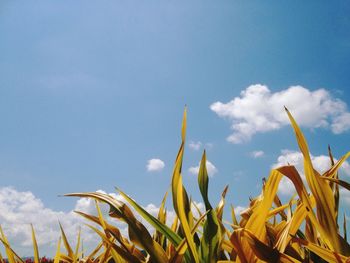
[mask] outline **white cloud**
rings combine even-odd
[[[95,203],[93,199],[87,198],[79,198],[76,202],[73,210],[67,212],[61,211],[56,211],[46,207],[41,200],[29,191],[21,192],[12,187],[2,187],[0,190],[0,219],[1,225],[11,245],[20,256],[31,256],[33,252],[31,234],[30,223],[33,223],[39,248],[40,254],[42,256],[46,255],[50,257],[54,255],[56,245],[60,235],[60,231],[58,222],[60,221],[71,245],[74,247],[80,226],[82,230],[82,237],[85,249],[89,252],[97,245],[100,239],[91,229],[86,226],[87,220],[73,212],[78,211],[93,215],[97,215]],[[127,224],[108,217],[109,206],[101,202],[100,207],[106,220],[110,223],[118,227],[123,235],[127,237]],[[151,203],[143,207],[152,215],[157,216],[159,208]],[[154,229],[134,211],[135,216],[149,229],[150,233],[153,233]],[[167,211],[167,223],[172,223],[175,218],[175,211]],[[120,201],[125,202],[125,199],[121,195],[114,193],[110,193],[110,195]],[[99,189],[97,192],[107,193]]]
[[[33,252],[31,236],[30,223],[33,223],[35,230],[41,256],[45,256],[53,257],[57,242],[60,235],[58,220],[61,222],[71,246],[75,247],[78,230],[81,226],[82,232],[82,238],[84,243],[84,247],[87,252],[91,252],[93,248],[97,245],[100,239],[92,230],[84,225],[88,221],[73,212],[78,211],[93,215],[97,215],[97,213],[94,200],[89,198],[79,198],[76,202],[73,210],[67,212],[61,211],[56,211],[46,207],[40,199],[35,197],[33,193],[29,191],[21,192],[12,187],[2,187],[0,190],[0,221],[4,231],[12,247],[21,256],[31,256]],[[101,202],[100,207],[105,219],[111,224],[117,226],[123,235],[127,237],[127,225],[108,216],[109,206]],[[151,203],[142,207],[147,211],[154,216],[157,217],[159,209],[160,208]],[[137,219],[143,223],[152,234],[155,230],[147,222],[132,209]],[[167,224],[171,225],[176,217],[174,210],[167,210]],[[108,193],[119,201],[127,203],[121,195],[114,193]],[[205,211],[204,204],[200,202],[195,202],[202,213]],[[192,210],[195,216],[198,216],[197,210],[192,204]],[[103,189],[96,192],[106,193]]]
[[[217,168],[209,161],[207,159],[206,164],[206,166],[208,174],[208,176],[212,177],[212,176],[218,172]],[[200,164],[197,165],[199,166],[191,167],[189,168],[189,172],[195,175],[198,175],[199,170],[200,166]]]
[[[21,192],[11,187],[2,187],[0,190],[0,221],[6,236],[8,237],[10,244],[24,256],[32,255],[32,243],[31,239],[30,222],[34,225],[37,241],[42,252],[50,252],[46,255],[52,256],[54,252],[57,241],[60,235],[58,221],[60,221],[66,233],[69,240],[75,242],[79,227],[82,226],[82,236],[87,247],[96,243],[96,235],[89,229],[83,225],[83,219],[72,211],[67,212],[59,211],[55,211],[45,206],[42,201],[29,191]]]
[[[227,118],[231,123],[232,134],[226,139],[230,142],[235,144],[249,141],[254,134],[266,132],[279,129],[289,124],[289,120],[282,106],[286,106],[291,112],[299,125],[309,128],[330,128],[334,134],[338,134],[346,131],[350,129],[350,113],[348,112],[346,103],[339,99],[333,98],[329,92],[324,89],[320,89],[312,91],[301,86],[292,86],[287,89],[276,92],[271,92],[267,86],[258,84],[250,86],[241,92],[240,96],[233,99],[227,103],[217,102],[213,103],[210,107],[220,117]]]
[[[75,246],[78,231],[81,226],[84,246],[87,251],[91,251],[98,243],[101,239],[91,229],[85,226],[87,220],[73,212],[78,211],[93,215],[97,215],[95,203],[93,199],[87,198],[79,198],[76,202],[73,210],[67,212],[54,210],[46,207],[40,199],[34,196],[32,192],[28,191],[22,192],[17,190],[12,187],[2,187],[0,190],[0,221],[4,231],[12,247],[22,256],[28,256],[32,255],[32,244],[30,224],[34,225],[36,236],[41,256],[46,255],[52,257],[60,234],[61,236],[58,222],[60,221],[63,227],[68,239],[72,246]],[[118,227],[123,235],[127,237],[127,224],[113,219],[108,216],[109,206],[102,203],[100,207],[105,218],[110,223]],[[159,208],[152,204],[145,205],[145,209],[153,215],[157,215]],[[120,194],[111,193],[110,195],[120,201],[126,202]],[[174,212],[169,211],[168,216],[169,220],[174,220],[175,216]],[[145,224],[151,232],[153,229],[149,225]],[[141,218],[135,213],[136,217],[144,223]],[[107,193],[100,190],[96,192]]]
[[[303,157],[301,153],[296,151],[286,150],[282,150],[281,155],[277,158],[277,162],[271,166],[275,168],[287,165],[294,165],[298,171],[305,182],[305,178],[303,164]],[[330,160],[328,156],[324,155],[315,156],[311,155],[311,160],[315,169],[319,172],[322,173],[329,169],[331,164],[330,165]],[[292,195],[295,191],[294,185],[292,183],[287,177],[283,177],[280,183],[279,188],[279,193],[286,195]],[[340,175],[344,174],[345,175],[350,176],[350,165],[346,160],[342,165],[339,171]]]
[[[190,141],[188,147],[189,145],[189,148],[195,151],[197,151],[201,148],[202,144],[200,141],[194,142],[195,141]]]
[[[250,156],[254,158],[260,158],[264,156],[264,151],[258,150],[256,151],[254,151],[250,153]]]
[[[161,171],[165,166],[165,162],[160,159],[152,159],[148,160],[146,167],[147,169],[147,171],[152,172]]]

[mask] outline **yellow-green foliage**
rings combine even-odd
[[[94,192],[86,193],[72,193],[65,196],[71,196],[92,198],[96,201],[97,217],[76,211],[91,223],[90,227],[101,239],[95,250],[85,257],[79,251],[80,233],[75,251],[70,247],[62,227],[54,262],[107,262],[112,259],[116,262],[157,262],[161,263],[198,262],[303,262],[350,262],[350,246],[346,239],[346,222],[344,217],[344,236],[340,235],[338,219],[339,201],[339,185],[350,191],[350,184],[338,179],[338,169],[350,154],[349,152],[335,163],[329,149],[329,154],[332,167],[327,171],[321,174],[313,168],[306,140],[297,124],[287,109],[285,109],[293,127],[300,150],[304,158],[304,167],[307,184],[305,186],[295,166],[285,166],[272,170],[269,176],[264,182],[261,194],[251,199],[250,206],[242,213],[239,222],[236,217],[233,206],[231,206],[232,222],[223,221],[223,214],[227,186],[223,192],[220,202],[215,208],[209,200],[208,195],[209,178],[206,167],[206,152],[203,153],[198,176],[198,183],[206,211],[196,218],[191,209],[191,202],[182,181],[182,163],[185,146],[186,124],[186,109],[184,113],[181,136],[181,144],[176,158],[171,181],[171,190],[173,206],[177,216],[171,225],[167,226],[165,205],[167,193],[163,199],[157,217],[152,216],[148,212],[121,190],[116,189],[125,199],[127,203],[119,201],[107,194]],[[294,185],[297,193],[288,203],[282,204],[277,194],[278,185],[284,176],[288,177]],[[124,237],[117,227],[107,222],[100,211],[99,203],[107,203],[110,207],[109,216],[127,223],[129,238]],[[1,228],[0,240],[4,245],[10,263],[22,261],[11,248]],[[149,231],[137,218],[133,211],[147,221],[155,230],[153,236]],[[39,257],[34,230],[32,228],[35,262],[39,262]],[[68,253],[61,253],[61,239]]]

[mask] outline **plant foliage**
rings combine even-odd
[[[350,246],[347,241],[345,214],[343,224],[339,224],[339,186],[350,191],[350,184],[338,178],[338,171],[343,162],[349,157],[350,151],[336,162],[329,149],[331,168],[322,174],[313,168],[307,143],[301,130],[288,110],[286,110],[295,134],[298,145],[304,159],[305,183],[294,166],[289,165],[273,169],[265,180],[260,195],[251,199],[249,207],[241,213],[238,221],[233,206],[231,206],[232,222],[223,221],[223,215],[227,186],[223,191],[219,204],[215,206],[210,202],[208,195],[209,179],[206,166],[206,151],[203,154],[198,175],[198,185],[206,211],[196,217],[191,208],[192,202],[189,198],[182,179],[182,165],[185,146],[186,128],[186,110],[185,108],[182,125],[180,147],[176,157],[171,182],[172,205],[177,217],[167,226],[167,212],[165,208],[167,193],[162,201],[157,217],[153,216],[134,200],[120,189],[116,189],[128,203],[121,202],[110,195],[96,192],[65,194],[69,196],[91,198],[96,201],[97,216],[76,212],[89,222],[89,226],[102,239],[93,251],[86,256],[79,250],[80,236],[79,232],[75,250],[71,247],[61,226],[61,234],[53,262],[90,262],[152,262],[156,263],[205,262],[209,263],[240,262],[244,263],[255,262],[350,262]],[[278,187],[283,177],[287,177],[293,184],[297,194],[288,203],[282,204],[277,194]],[[105,219],[99,207],[100,202],[110,206],[109,216],[126,223],[128,227],[128,237],[123,236],[120,230]],[[4,233],[0,227],[0,240],[5,248],[7,260],[11,263],[24,262],[11,247]],[[47,262],[40,258],[34,230],[32,225],[32,236],[34,252],[34,263]],[[139,215],[154,228],[153,233],[137,219]],[[61,249],[62,243],[67,252],[63,253]],[[339,225],[344,227],[342,236]],[[0,254],[0,262],[5,261]]]

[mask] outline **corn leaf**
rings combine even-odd
[[[333,182],[337,185],[339,185],[350,191],[350,183],[347,182],[339,179],[328,177],[327,177],[321,176],[323,177],[319,177],[323,180]]]
[[[129,237],[136,244],[142,246],[150,255],[152,259],[156,262],[167,262],[167,258],[165,252],[158,243],[153,240],[146,227],[140,222],[136,219],[129,207],[125,204],[117,200],[110,195],[96,192],[90,193],[75,193],[65,195],[67,196],[90,197],[106,203],[110,205],[110,210],[109,215],[116,218],[121,219],[128,224]]]
[[[296,136],[298,145],[300,150],[303,155],[304,159],[304,166],[305,176],[311,191],[316,201],[317,213],[317,217],[325,235],[325,241],[329,247],[338,252],[346,252],[347,248],[343,248],[342,243],[339,238],[337,225],[335,211],[335,202],[332,190],[329,184],[325,181],[321,180],[320,176],[314,169],[311,160],[307,143],[299,127],[290,113],[286,108],[288,116],[290,120]],[[348,254],[350,251],[347,251]]]
[[[233,258],[232,254],[235,253],[238,258],[237,258],[236,262],[241,263],[248,263],[245,251],[245,249],[242,243],[242,231],[238,230],[234,230],[230,238],[230,242],[232,243],[233,248],[231,252],[231,258]],[[234,258],[236,258],[235,256]]]
[[[9,263],[16,263],[15,258],[14,252],[10,247],[8,243],[7,237],[5,235],[2,229],[1,224],[0,226],[1,242],[4,244],[5,248],[5,250]]]
[[[63,241],[63,242],[68,254],[68,257],[72,259],[70,260],[74,260],[74,254],[72,249],[67,239],[66,235],[62,226],[60,222],[59,223],[60,228]]]
[[[200,245],[200,261],[209,263],[217,261],[219,252],[219,245],[221,241],[221,236],[220,227],[216,211],[212,207],[209,201],[208,194],[208,188],[209,180],[207,171],[206,166],[206,153],[204,150],[200,165],[198,177],[198,182],[200,190],[205,206],[205,207],[208,212],[207,219],[204,224],[203,230],[203,234]]]
[[[277,191],[279,183],[283,175],[277,170],[272,170],[269,177],[266,182],[265,186],[261,195],[261,199],[257,204],[247,222],[245,226],[245,229],[249,230],[254,233],[257,238],[263,242],[266,242],[267,236],[265,225],[266,218],[267,218],[269,213],[269,209],[271,206]],[[254,262],[255,260],[250,246],[247,246],[246,242],[244,242],[244,248],[245,252],[248,262]]]
[[[272,248],[259,240],[252,232],[246,229],[241,229],[243,237],[248,241],[248,243],[256,256],[261,260],[273,263],[276,262],[300,263],[300,261],[280,252],[276,249]]]
[[[54,263],[59,263],[60,261],[60,257],[61,251],[60,253],[61,240],[61,236],[58,241],[56,252],[54,259]]]
[[[238,222],[235,212],[234,207],[235,206],[231,205],[231,214],[232,220],[234,225],[238,226]]]
[[[138,204],[131,198],[121,190],[117,188],[117,190],[133,208],[150,224],[158,231],[168,238],[170,242],[171,242],[176,246],[177,246],[181,243],[181,238],[171,229],[166,225],[150,214],[143,208]]]
[[[158,221],[164,225],[166,225],[166,219],[167,213],[165,208],[165,204],[168,193],[169,192],[166,192],[163,198],[158,212],[158,216],[157,217]],[[166,249],[166,237],[159,231],[157,229],[155,234],[154,235],[154,239],[164,248],[162,249]]]
[[[182,141],[175,163],[174,169],[173,170],[172,183],[173,205],[176,213],[180,221],[183,232],[186,238],[186,241],[188,245],[190,255],[191,255],[193,262],[198,263],[199,261],[197,250],[193,238],[191,234],[190,224],[188,220],[189,212],[190,214],[190,209],[187,195],[182,182],[181,169],[182,171],[182,162],[184,151],[185,140],[186,130],[186,108],[185,108],[183,117],[181,137]]]
[[[347,243],[347,233],[346,218],[345,214],[344,212],[343,219],[343,227],[344,239]]]
[[[172,257],[170,261],[171,262],[181,262],[182,257],[184,254],[187,248],[187,243],[185,238],[184,238],[176,249],[176,252]],[[201,215],[201,216],[198,220],[194,226],[194,227],[191,232],[193,236],[195,234],[197,229],[200,225],[202,221],[207,215],[209,211],[208,211]]]
[[[345,256],[325,248],[321,247],[306,240],[298,239],[300,238],[293,237],[293,242],[298,242],[299,244],[304,246],[308,248],[308,249],[316,254],[325,260],[331,263],[335,263],[346,262],[349,258]]]
[[[3,234],[1,239],[0,237],[0,240],[3,244],[5,246],[6,254],[8,255],[8,259],[9,263],[13,263],[11,262],[17,263],[16,258],[19,262],[24,263],[24,262],[16,253],[10,246],[7,241],[3,239],[4,235]],[[10,254],[11,258],[9,256]]]
[[[128,262],[141,262],[138,258],[133,255],[129,253],[128,253],[118,246],[110,241],[108,237],[103,233],[96,228],[90,225],[86,225],[94,231],[101,237],[103,241],[110,245],[118,254]]]
[[[217,217],[219,221],[222,221],[223,213],[226,201],[225,200],[228,189],[228,187],[230,186],[226,185],[221,195],[221,197],[220,201],[215,209],[217,214]]]
[[[103,246],[103,241],[99,243],[95,248],[86,258],[86,262],[92,261],[92,257],[93,259],[98,252]]]
[[[40,262],[39,253],[38,247],[35,235],[35,233],[33,225],[31,224],[32,239],[34,252],[34,261],[35,263],[39,263]]]
[[[77,262],[79,257],[79,250],[81,239],[81,228],[79,227],[77,239],[76,250],[75,248],[74,258],[74,262]]]

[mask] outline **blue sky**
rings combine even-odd
[[[348,71],[350,67],[350,5],[346,0],[335,3],[315,1],[282,3],[269,1],[65,1],[4,1],[0,2],[0,163],[1,189],[19,195],[28,191],[48,209],[68,213],[76,206],[77,199],[56,197],[67,192],[104,190],[111,193],[117,185],[145,206],[151,203],[158,205],[170,182],[172,167],[180,141],[180,127],[184,104],[188,105],[188,140],[198,144],[199,150],[187,146],[184,165],[184,181],[193,198],[200,201],[196,176],[190,173],[199,162],[203,148],[207,149],[208,159],[216,171],[209,182],[212,200],[217,201],[224,186],[229,183],[228,203],[244,207],[249,197],[260,193],[259,185],[263,177],[268,175],[272,165],[296,155],[297,145],[291,129],[284,118],[283,105],[287,105],[300,121],[315,159],[321,166],[322,156],[327,154],[327,145],[331,144],[335,156],[339,157],[350,149],[349,141],[350,119],[348,112],[350,79]],[[165,166],[158,171],[148,171],[146,165],[150,159],[161,159]],[[344,169],[344,178],[349,180],[349,170]],[[252,158],[253,152],[260,152],[258,158]],[[275,124],[268,129],[266,120]]]

